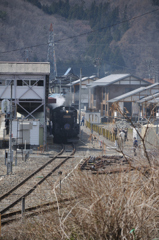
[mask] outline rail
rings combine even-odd
[[[43,214],[45,212],[54,211],[58,209],[58,207],[53,205],[57,205],[57,201],[53,201],[55,202],[49,202],[44,204],[33,206],[35,207],[26,208],[24,212],[29,214],[25,215],[25,218],[30,218],[28,217],[35,216],[41,214],[41,211],[38,211],[38,209],[44,209],[42,210]],[[1,226],[3,226],[10,223],[20,220],[21,218],[22,211],[20,210],[9,213],[3,214],[1,217]],[[58,201],[58,204],[60,205],[60,209],[61,208],[66,206],[61,204],[66,204],[71,203],[69,202],[77,198],[66,198]]]
[[[6,207],[1,210],[0,212],[1,216],[3,214],[11,208],[13,207],[22,200],[22,199],[27,197],[28,196],[41,184],[53,173],[58,169],[75,153],[75,148],[73,144],[73,150],[70,155],[65,157],[65,159],[54,168],[47,174],[38,182],[26,192],[13,202]],[[59,153],[45,164],[33,173],[30,175],[20,183],[13,188],[5,194],[2,196],[1,196],[0,200],[4,199],[21,186],[31,178],[37,173],[41,170],[47,165],[57,158],[60,155],[58,154],[62,154],[64,150],[64,147],[60,153]]]

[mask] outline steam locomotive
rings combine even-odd
[[[54,142],[56,143],[60,143],[71,142],[78,139],[79,129],[79,125],[77,122],[77,111],[74,107],[70,106],[61,106],[54,109],[52,109],[51,116],[51,120],[53,124],[52,132],[54,137]]]

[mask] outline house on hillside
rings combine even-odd
[[[87,86],[90,90],[89,99],[89,110],[92,112],[101,112],[101,117],[114,117],[114,112],[112,108],[111,109],[112,103],[108,101],[114,98],[125,93],[127,93],[131,91],[140,87],[145,87],[149,85],[150,85],[150,83],[140,78],[134,76],[130,74],[112,74],[110,75],[99,79],[92,83],[87,85]],[[132,103],[131,101],[129,102],[124,102],[124,108],[127,109],[131,116],[132,112]]]
[[[81,109],[85,109],[85,111],[88,107],[89,97],[89,88],[88,90],[87,85],[93,83],[98,78],[94,75],[93,75],[89,77],[85,77],[81,78],[81,82],[79,78],[78,80],[72,82],[66,85],[70,88],[71,96],[71,103],[74,104],[78,109],[79,101],[79,92],[81,96]],[[80,81],[81,83],[81,94],[80,91]]]

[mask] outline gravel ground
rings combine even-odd
[[[12,174],[6,175],[7,169],[4,163],[4,158],[5,150],[1,150],[0,155],[0,166],[1,164],[0,173],[0,196],[16,185],[38,168],[48,161],[50,157],[56,155],[61,149],[61,145],[53,144],[48,147],[50,149],[43,153],[33,150],[33,152],[29,157],[26,162],[22,159],[22,155],[18,153],[18,163],[16,167],[13,162],[13,170]],[[90,156],[98,157],[104,155],[115,155],[120,154],[116,150],[115,143],[107,140],[102,136],[94,132],[92,136],[90,129],[82,125],[80,139],[76,145],[76,152],[73,158],[69,159],[65,165],[62,170],[63,172],[63,178],[69,174],[82,160]],[[42,203],[49,201],[52,201],[51,195],[49,190],[51,190],[53,185],[57,181],[59,181],[59,177],[56,173],[56,178],[50,177],[31,194],[29,202],[26,205],[27,208],[33,205],[37,205],[39,202]],[[132,141],[129,140],[125,145],[125,149],[130,153],[131,151],[133,154],[132,147]],[[128,138],[130,137],[128,134]]]
[[[93,137],[89,128],[82,126],[81,129],[80,141],[76,145],[76,152],[74,158],[71,158],[65,165],[63,170],[62,179],[62,195],[64,196],[65,192],[64,190],[67,183],[67,177],[69,177],[69,173],[75,169],[80,162],[84,159],[90,156],[96,156],[94,157],[105,155],[115,155],[119,154],[116,150],[115,143],[107,140],[102,136],[94,132],[93,133]],[[48,161],[49,157],[55,155],[60,151],[61,147],[60,145],[55,144],[49,146],[49,150],[43,153],[34,150],[27,161],[23,161],[21,155],[18,156],[18,166],[13,166],[13,173],[10,175],[6,175],[6,167],[4,164],[4,150],[0,150],[0,162],[1,166],[0,171],[0,195],[6,192],[35,170]],[[29,196],[26,199],[26,208],[40,204],[56,200],[53,191],[54,186],[56,184],[58,192],[60,193],[59,176],[53,174]],[[132,141],[133,143],[131,130],[128,134],[129,141],[125,143],[124,150],[126,153],[133,156]],[[139,161],[143,157],[139,149],[138,154],[136,160]],[[11,211],[17,210],[17,208],[21,209],[21,202],[19,205],[15,206]],[[3,226],[3,233],[8,231],[8,226]],[[111,126],[107,126],[109,130]]]
[[[48,150],[43,153],[42,152],[33,150],[33,152],[29,157],[26,162],[22,159],[22,154],[19,153],[17,159],[17,166],[15,166],[15,154],[14,152],[13,169],[12,174],[8,175],[7,174],[7,168],[5,165],[5,150],[1,150],[0,153],[0,195],[5,194],[3,193],[7,191],[11,188],[16,185],[20,182],[27,176],[46,162],[48,161],[49,157],[55,155],[60,151],[61,147],[60,145],[54,144],[53,145],[49,145],[49,150]],[[94,132],[92,138],[90,129],[89,129],[82,125],[81,130],[81,134],[79,142],[76,145],[75,162],[74,160],[75,165],[79,163],[81,159],[85,158],[89,156],[101,156],[104,154],[114,154],[116,151],[115,145],[114,143],[107,140],[103,137]],[[72,169],[74,165],[74,164],[71,163],[68,167],[68,171]],[[129,140],[126,146],[131,148],[132,144]],[[102,149],[102,143],[104,143],[104,147]]]

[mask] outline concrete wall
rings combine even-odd
[[[16,139],[15,143],[17,142],[19,144],[26,144],[24,143],[31,145],[39,145],[39,134],[40,124],[39,120],[13,120],[12,123],[12,137]]]
[[[42,73],[46,75],[50,74],[50,63],[48,62],[44,63],[36,62],[0,62],[0,73],[3,74],[17,74],[24,73],[22,74],[29,73],[35,73],[33,74],[39,73],[37,74]]]
[[[98,123],[96,124],[100,123],[100,113],[98,112],[86,112],[85,115],[85,120],[91,123]]]
[[[157,128],[157,125],[150,124],[149,123],[148,128],[147,130],[147,125],[143,125],[141,129],[141,134],[143,138],[144,135],[146,131],[145,143],[146,145],[146,148],[151,149],[155,148],[156,146],[158,149],[159,145],[159,124]]]

